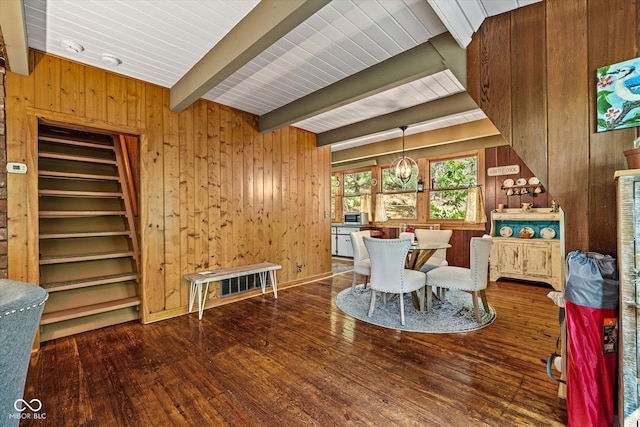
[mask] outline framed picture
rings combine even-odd
[[[597,69],[597,84],[596,88],[597,108],[597,132],[640,126],[640,57],[625,61],[605,66]]]

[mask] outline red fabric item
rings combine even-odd
[[[617,317],[617,310],[603,309],[596,309],[577,305],[565,300],[565,307],[568,341],[567,401],[568,427],[589,427],[612,426],[614,417],[614,394],[617,364],[617,329],[615,325]],[[611,345],[612,341],[616,341],[615,345]]]

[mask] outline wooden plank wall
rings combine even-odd
[[[330,211],[329,187],[331,168],[330,147],[315,148],[315,134],[289,127],[263,135],[257,132],[257,117],[202,99],[181,113],[170,112],[168,89],[32,51],[33,72],[27,77],[7,72],[7,160],[27,163],[29,171],[26,175],[10,174],[8,178],[8,230],[9,275],[11,279],[38,283],[37,120],[138,136],[139,141],[140,207],[142,270],[143,321],[151,321],[186,313],[189,288],[181,275],[203,270],[267,261],[283,264],[278,276],[281,287],[331,274],[330,221],[325,212]]]
[[[637,57],[640,35],[637,30],[640,18],[640,3],[634,0],[547,0],[485,20],[467,49],[468,91],[517,153],[564,209],[566,221],[566,250],[589,250],[616,255],[615,185],[613,179],[614,170],[627,169],[623,151],[632,148],[634,138],[640,135],[637,128],[596,133],[595,70],[599,67]]]
[[[508,208],[519,208],[523,202],[532,202],[534,207],[541,208],[550,208],[553,197],[547,190],[532,197],[530,194],[507,196],[502,188],[504,180],[508,178],[515,180],[522,178],[528,179],[535,175],[511,146],[499,146],[485,149],[485,158],[484,197],[485,211],[488,220],[484,230],[454,230],[450,242],[452,246],[447,252],[447,259],[450,265],[469,267],[469,244],[471,237],[480,237],[485,233],[489,234],[491,230],[491,212],[496,209],[498,204],[503,204]],[[508,165],[518,165],[521,173],[505,176],[490,176],[485,173],[488,168]]]
[[[487,218],[490,218],[490,211],[497,208],[498,204],[503,204],[507,208],[520,208],[522,203],[532,203],[535,208],[547,208],[551,206],[551,202],[554,198],[545,187],[544,192],[537,194],[516,195],[508,196],[502,188],[505,179],[509,178],[515,181],[520,178],[528,179],[535,176],[539,179],[531,170],[518,154],[513,147],[505,146],[490,148],[485,150],[485,164],[487,169],[494,167],[510,165],[518,165],[520,169],[520,173],[506,176],[485,176],[485,207],[487,211]]]

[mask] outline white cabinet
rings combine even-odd
[[[337,227],[332,226],[331,230],[331,254],[336,256],[337,252]]]
[[[492,227],[491,234],[494,240],[490,261],[490,280],[494,281],[500,278],[509,278],[547,283],[560,292],[564,286],[564,263],[563,236],[564,229],[562,212],[552,212],[547,208],[528,211],[522,211],[518,209],[509,209],[502,213],[492,212]],[[520,231],[524,228],[531,229],[534,233],[533,238],[520,238]]]
[[[640,380],[638,365],[640,354],[638,346],[638,324],[640,320],[638,313],[640,305],[640,292],[638,279],[640,268],[640,252],[637,245],[640,240],[640,170],[624,170],[616,172],[615,176],[617,181],[617,235],[620,303],[619,307],[620,327],[619,335],[618,360],[618,417],[621,425],[637,426],[640,419]]]
[[[350,235],[345,235],[339,234],[337,241],[337,255],[347,257],[353,257],[353,252],[352,248]]]
[[[335,226],[332,226],[332,255],[344,257],[353,257],[353,251],[351,242],[350,233],[356,231],[360,231],[360,225],[354,226],[339,225]]]

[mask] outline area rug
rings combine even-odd
[[[370,300],[370,291],[359,284],[353,293],[350,287],[341,291],[336,297],[336,305],[346,314],[362,321],[383,327],[412,332],[435,333],[449,333],[466,332],[488,327],[497,317],[494,309],[490,304],[490,313],[483,316],[481,325],[476,321],[471,294],[461,291],[452,289],[447,291],[445,301],[438,301],[434,299],[431,312],[420,312],[413,306],[411,295],[404,295],[405,315],[405,325],[401,326],[399,300],[397,296],[383,304],[379,294],[371,319],[367,316]],[[479,300],[481,311],[483,306]]]
[[[332,258],[332,269],[333,275],[340,274],[353,271],[353,260],[349,260],[349,261],[337,258]]]

